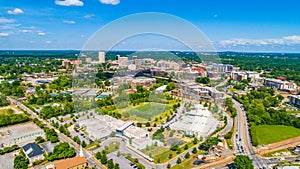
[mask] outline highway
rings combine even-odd
[[[247,124],[246,113],[244,109],[240,103],[233,99],[232,98],[233,104],[237,111],[236,122],[236,134],[234,139],[235,145],[235,146],[239,146],[243,145],[244,150],[245,149],[244,153],[243,150],[241,154],[248,155],[253,162],[254,167],[258,169],[261,169],[268,168],[268,164],[266,159],[256,156],[256,153],[253,148],[252,145],[250,137],[249,128]],[[241,149],[241,147],[236,147],[236,151],[238,155],[240,153],[239,149]]]
[[[52,126],[51,126],[50,122],[48,122],[38,117],[34,112],[19,101],[14,99],[10,97],[7,97],[9,101],[17,105],[18,106],[23,110],[30,114],[31,118],[36,118],[42,122],[43,123],[47,125],[47,127],[55,129],[55,130],[57,133],[60,141],[64,142],[68,142],[70,145],[74,147],[76,152],[78,153],[80,151],[80,147],[72,140],[63,134],[62,134],[56,129]],[[88,165],[90,166],[94,166],[98,169],[103,169],[103,168],[99,162],[95,159],[93,157],[90,153],[84,150],[83,151],[83,152],[87,160]]]

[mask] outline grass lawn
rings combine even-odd
[[[233,145],[231,139],[226,139],[226,143],[227,143],[229,149],[232,150],[233,150]]]
[[[145,103],[138,107],[130,110],[127,112],[132,116],[136,116],[147,120],[152,118],[170,109],[171,107],[163,104],[157,103]]]
[[[163,163],[169,160],[170,160],[169,157],[170,154],[172,154],[172,158],[173,158],[179,154],[176,154],[176,151],[173,151],[169,149],[166,149],[166,151],[164,151],[161,153],[154,156],[153,157],[155,162],[159,163]],[[185,149],[184,151],[184,146],[187,145],[188,145],[188,148],[191,148],[192,146],[196,146],[191,142],[189,143],[184,144],[179,147],[181,151],[181,153],[186,151]]]
[[[86,146],[85,149],[89,150],[87,151],[92,151],[97,149],[98,147],[99,149],[99,143],[95,142],[92,142],[92,143]]]
[[[13,110],[9,108],[10,109],[1,109],[0,111],[0,115],[9,115],[14,114],[14,110]]]
[[[186,169],[180,165],[177,164],[172,167],[170,168],[173,169]]]
[[[274,125],[258,125],[257,127],[256,125],[256,129],[258,141],[259,146],[260,145],[265,144],[269,144],[292,138],[295,137],[300,136],[300,129],[290,126]]]
[[[141,151],[147,155],[149,156],[152,155],[150,156],[155,156],[164,152],[168,150],[168,149],[164,147],[151,145],[151,146],[148,147],[148,151],[147,148],[142,149]]]
[[[120,143],[118,142],[111,142],[108,146],[106,150],[109,152],[107,153],[111,153],[116,151],[119,150],[120,146]]]

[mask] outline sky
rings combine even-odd
[[[88,40],[94,35],[96,31],[102,28],[106,25],[122,17],[138,13],[149,12],[156,12],[168,14],[181,18],[192,24],[201,31],[214,48],[218,51],[240,51],[253,52],[257,51],[280,52],[300,52],[300,2],[296,0],[275,1],[273,0],[253,0],[249,1],[231,0],[190,0],[188,1],[176,0],[67,0],[2,0],[0,3],[0,50],[11,50],[36,49],[40,50],[57,49],[67,50],[72,49],[83,49]],[[170,38],[167,41],[165,37],[160,38],[141,35],[137,38],[130,37],[114,47],[117,49],[128,50],[141,50],[146,48],[157,47],[172,50],[180,50],[184,49]],[[120,33],[115,31],[125,31],[134,27],[144,26],[145,20],[143,17],[132,22],[125,22],[132,27],[125,25],[108,33],[112,35]],[[189,30],[184,29],[180,29],[181,33],[189,33]],[[167,18],[163,24],[170,22]]]

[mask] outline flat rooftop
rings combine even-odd
[[[35,124],[33,122],[29,122],[29,123],[20,124],[7,127],[3,128],[0,128],[0,144],[13,144],[13,142],[26,138],[28,138],[35,135],[44,134],[44,131]]]

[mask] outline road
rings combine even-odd
[[[7,97],[9,101],[15,104],[21,108],[23,110],[30,114],[31,118],[36,118],[42,122],[47,125],[47,127],[55,129],[58,135],[60,141],[67,142],[72,146],[74,147],[76,152],[78,152],[80,151],[80,147],[72,140],[66,136],[62,134],[56,129],[52,126],[51,126],[50,122],[48,122],[38,117],[34,112],[19,101],[14,99],[10,97]],[[92,154],[84,150],[83,151],[83,152],[87,160],[88,165],[90,166],[94,166],[98,169],[103,169],[103,168],[99,162],[95,159],[93,158]]]
[[[256,153],[252,146],[250,137],[249,128],[247,124],[246,113],[243,107],[240,103],[233,99],[232,98],[233,104],[237,111],[236,124],[236,134],[234,139],[235,145],[235,146],[239,146],[243,145],[243,148],[246,150],[241,154],[248,155],[253,162],[254,167],[259,169],[268,168],[268,164],[266,159],[256,156]],[[236,152],[239,153],[241,152],[238,150],[242,148],[236,147]]]

